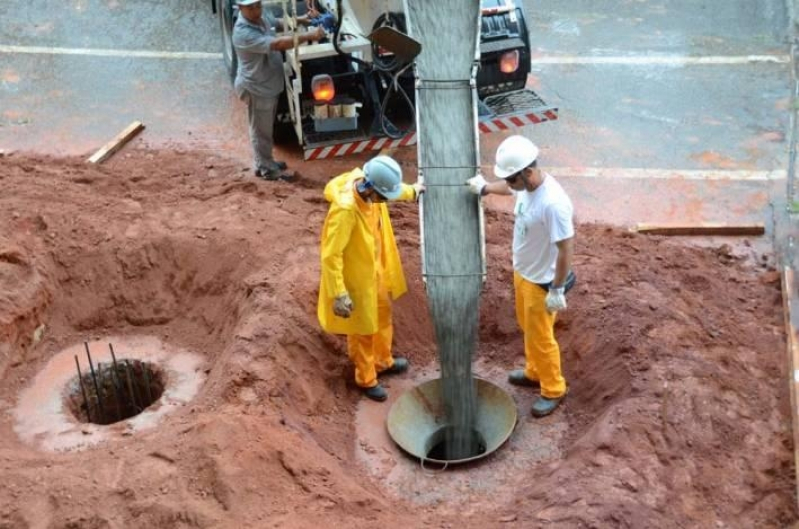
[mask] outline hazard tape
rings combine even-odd
[[[417,140],[416,132],[399,139],[379,138],[329,145],[322,147],[309,148],[304,150],[304,160],[309,161],[344,156],[361,153],[365,151],[373,151],[415,145]],[[481,133],[490,133],[509,130],[530,125],[558,119],[557,111],[548,110],[543,112],[523,114],[483,121],[479,122],[479,129]]]

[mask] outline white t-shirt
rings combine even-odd
[[[515,218],[513,242],[513,267],[523,278],[534,283],[545,284],[554,280],[558,251],[556,243],[574,236],[573,218],[573,206],[568,196],[558,182],[550,175],[544,173],[544,182],[532,192],[524,191],[513,191],[516,198],[514,212]]]

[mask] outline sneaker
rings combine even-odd
[[[549,398],[541,396],[532,404],[531,413],[534,417],[540,418],[548,415],[555,411],[555,410],[565,398],[566,394],[564,393],[561,397],[553,398]]]
[[[399,374],[407,371],[409,367],[409,362],[406,358],[402,357],[395,357],[393,364],[391,367],[380,372],[381,375]]]
[[[384,401],[388,398],[388,394],[386,390],[379,384],[375,386],[370,388],[361,388],[365,396],[373,400],[380,402]]]
[[[536,388],[540,387],[540,381],[530,379],[524,374],[524,370],[520,369],[509,371],[508,376],[508,382],[513,385],[527,387],[532,387]]]
[[[282,161],[277,160],[273,160],[274,166],[277,170],[283,171],[287,169],[288,167],[286,163]]]

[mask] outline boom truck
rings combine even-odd
[[[313,21],[328,30],[328,38],[318,43],[300,45],[285,53],[285,90],[279,104],[275,124],[276,143],[299,142],[307,161],[417,144],[414,77],[410,62],[413,54],[396,35],[407,34],[408,26],[404,2],[400,0],[264,0],[264,6],[288,23],[284,36],[301,30],[292,17],[305,15],[312,6],[321,14]],[[478,98],[478,128],[480,133],[490,133],[558,119],[558,109],[547,105],[526,83],[531,66],[528,31],[520,0],[479,0],[479,65],[475,81]],[[238,11],[234,0],[210,0],[220,22],[223,56],[231,80],[235,78],[237,61],[232,42],[232,31]],[[457,37],[448,23],[451,15],[435,21],[439,33]],[[462,1],[457,10],[476,8],[477,0]]]

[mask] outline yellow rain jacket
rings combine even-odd
[[[363,203],[354,188],[354,181],[365,176],[360,167],[332,179],[326,186],[323,194],[330,203],[321,238],[321,279],[317,312],[321,327],[328,333],[370,335],[378,332],[378,283],[382,279],[393,300],[408,291],[386,203]],[[337,317],[333,311],[334,298],[348,292],[353,302],[354,310],[349,318]],[[415,192],[412,186],[402,183],[403,191],[398,200],[415,200]]]

